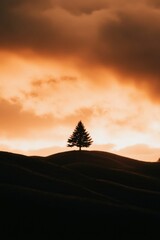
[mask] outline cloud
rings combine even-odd
[[[102,67],[110,70],[117,74],[122,83],[133,83],[137,86],[149,92],[151,97],[159,100],[159,96],[160,84],[159,80],[160,72],[159,64],[160,52],[160,10],[158,1],[152,1],[146,0],[140,1],[130,1],[129,3],[125,0],[121,2],[115,0],[113,1],[71,1],[55,1],[57,0],[39,1],[7,1],[2,0],[0,3],[0,34],[0,48],[10,51],[15,51],[19,52],[31,50],[35,54],[41,56],[56,58],[71,59],[76,64],[86,65],[90,68],[95,65],[95,68]]]
[[[46,125],[49,129],[50,128],[55,120],[50,116],[49,115],[38,117],[40,116],[37,116],[31,112],[27,112],[22,110],[22,108],[20,104],[14,104],[7,101],[1,99],[0,104],[1,114],[0,123],[0,127],[1,137],[13,139],[20,138],[18,139],[25,138],[32,138],[34,134],[34,132],[38,132],[41,131],[42,136],[43,134],[46,130]]]
[[[90,107],[93,103],[93,97],[87,97],[93,94],[89,90],[88,84],[74,77],[70,76],[62,76],[58,78],[45,78],[42,80],[36,80],[31,82],[30,91],[24,91],[22,97],[24,103],[23,107],[26,109],[31,109],[39,115],[47,114],[51,113],[55,117],[59,118],[63,118],[68,116],[82,108],[86,108]],[[51,111],[52,108],[52,113]]]
[[[159,55],[160,51],[159,43],[160,39],[160,24],[159,26],[160,18],[159,11],[146,9],[142,9],[129,10],[128,12],[122,11],[118,12],[116,21],[108,22],[104,23],[100,30],[100,40],[101,44],[98,48],[96,52],[100,61],[106,66],[108,65],[120,74],[127,76],[133,79],[137,85],[144,86],[148,84],[155,93],[159,91],[160,87],[159,81],[160,71],[158,64]]]
[[[32,148],[39,149],[42,144],[42,148],[46,147],[62,145],[66,143],[67,139],[72,132],[78,121],[82,118],[85,123],[85,125],[89,125],[90,120],[94,114],[90,108],[80,108],[75,112],[66,116],[57,117],[54,113],[54,105],[52,113],[51,111],[46,114],[38,115],[32,109],[24,110],[23,102],[22,104],[18,99],[14,99],[9,101],[2,99],[0,101],[1,116],[0,121],[0,133],[1,131],[0,141],[1,145],[9,144],[10,141],[14,147],[14,142],[27,142],[28,148]],[[19,144],[15,143],[16,147]]]
[[[135,159],[144,161],[157,162],[160,157],[160,149],[158,148],[151,148],[150,146],[143,144],[139,144],[135,145],[127,147],[115,152],[116,153],[120,155],[129,157]]]
[[[65,9],[71,13],[76,15],[87,14],[91,14],[95,11],[98,11],[107,7],[109,1],[103,0],[98,0],[100,1],[94,0],[83,1],[73,0],[67,1],[63,0],[59,1],[58,0],[56,1],[52,1],[53,5],[55,4],[57,6],[61,7]]]
[[[48,0],[46,3],[47,9],[40,6],[46,1],[42,1],[38,4],[30,2],[24,0],[22,1],[16,1],[11,4],[3,3],[5,2],[0,3],[0,21],[4,23],[0,27],[0,36],[1,34],[0,45],[1,49],[5,49],[15,51],[30,50],[37,54],[64,56],[67,55],[74,55],[74,53],[80,53],[81,49],[85,48],[85,36],[82,35],[86,33],[85,20],[81,20],[71,14],[66,10],[60,7],[58,8],[55,7],[57,4],[53,2],[53,8],[50,4]],[[77,47],[80,46],[80,49]]]
[[[54,115],[54,111],[47,114],[40,115],[36,115],[34,111],[30,110],[24,110],[23,104],[19,103],[19,99],[13,99],[9,101],[2,99],[0,101],[1,116],[0,121],[0,130],[1,134],[0,139],[0,149],[4,151],[8,151],[17,152],[25,154],[36,154],[44,155],[53,153],[59,151],[67,150],[66,146],[67,140],[79,120],[82,118],[86,126],[87,126],[92,116],[92,111],[86,108],[82,109],[78,109],[76,112],[61,118]]]

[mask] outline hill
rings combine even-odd
[[[45,157],[33,156],[27,156],[4,152],[0,152],[0,184],[1,206],[1,230],[7,234],[35,234],[54,235],[57,233],[73,233],[92,234],[109,233],[113,235],[124,235],[128,234],[137,236],[157,232],[159,226],[160,214],[160,162],[143,162],[109,153],[97,151],[69,151]]]

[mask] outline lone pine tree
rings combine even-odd
[[[67,142],[68,142],[68,147],[75,147],[73,146],[79,147],[79,151],[81,151],[81,148],[84,147],[88,147],[93,143],[92,139],[89,134],[86,130],[82,122],[80,121],[79,121],[73,133],[70,137]]]

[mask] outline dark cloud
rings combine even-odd
[[[32,88],[36,88],[46,86],[55,88],[55,86],[60,84],[61,83],[65,81],[66,83],[66,81],[72,83],[74,80],[74,82],[78,80],[76,77],[75,77],[64,75],[64,76],[59,77],[61,78],[52,78],[54,77],[44,79],[42,80],[34,80],[31,82]]]
[[[52,9],[53,10],[52,14],[46,14],[46,7],[51,5],[46,4],[44,8],[42,4],[46,1],[40,1],[39,6],[37,1],[33,3],[29,1],[14,1],[11,5],[10,2],[0,2],[0,37],[0,48],[10,50],[16,51],[21,50],[31,50],[37,54],[58,55],[73,54],[78,45],[81,41],[75,31],[77,27],[72,28],[72,18],[65,23],[67,16],[65,17],[66,12],[60,9],[56,10]]]
[[[152,6],[156,7],[154,8],[159,8],[160,6],[160,1],[158,0],[148,0],[147,2]]]
[[[64,74],[64,76],[57,78],[51,77],[42,79],[34,80],[31,83],[31,87],[30,85],[31,90],[28,92],[25,91],[25,90],[21,93],[26,97],[24,98],[29,98],[36,99],[37,97],[37,102],[39,99],[39,101],[46,97],[46,95],[55,96],[56,92],[60,93],[61,86],[63,89],[63,84],[67,85],[65,84],[72,85],[74,81],[74,85],[78,79],[75,77],[69,76],[65,76]],[[66,93],[61,90],[61,94],[65,94]]]
[[[122,12],[118,14],[118,20],[111,22],[105,24],[101,27],[99,35],[100,46],[96,50],[96,55],[101,63],[114,69],[119,72],[132,77],[134,76],[135,81],[138,83],[145,81],[152,81],[152,88],[155,83],[155,89],[160,90],[159,76],[160,76],[159,60],[160,56],[160,44],[159,46],[160,38],[160,13],[158,13],[156,17],[155,12],[151,13],[136,12],[126,13]]]
[[[0,5],[1,3],[1,9],[6,10],[12,9],[23,6],[32,6],[32,7],[34,6],[39,8],[50,7],[51,5],[51,0],[44,0],[46,1],[42,0],[1,0]]]
[[[101,0],[89,0],[85,1],[73,0],[66,1],[66,0],[54,0],[52,1],[53,5],[56,5],[61,7],[65,9],[73,14],[77,15],[84,14],[91,14],[95,11],[97,11],[103,9],[104,9],[109,6],[109,2],[111,1]]]
[[[13,1],[1,0],[0,5],[0,48],[14,51],[29,50],[40,56],[51,56],[55,59],[59,57],[67,58],[71,57],[86,64],[89,69],[92,65],[101,66],[107,69],[111,69],[125,79],[133,79],[129,81],[136,83],[137,86],[146,88],[155,98],[159,98],[160,83],[159,79],[160,75],[159,61],[160,55],[160,16],[159,1],[155,0],[154,1],[146,0],[140,2],[123,0],[122,2],[116,0],[112,1],[98,0],[79,1],[71,0],[67,1],[63,0],[37,0],[33,1],[29,0],[17,0]]]
[[[0,20],[2,24],[0,26],[0,36],[1,34],[0,42],[1,48],[5,48],[17,50],[20,49],[31,49],[35,51],[38,51],[38,49],[42,51],[46,48],[48,48],[44,46],[50,46],[51,48],[52,44],[51,42],[53,39],[55,44],[58,39],[56,41],[57,32],[54,27],[53,25],[51,29],[51,25],[47,19],[43,17],[38,17],[27,12],[9,9],[4,9],[7,11],[3,11],[3,9],[1,9],[0,16]],[[55,37],[52,36],[54,35]]]

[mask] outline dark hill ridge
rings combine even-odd
[[[153,234],[157,230],[160,218],[160,163],[143,162],[109,153],[97,151],[69,151],[45,157],[33,156],[30,157],[22,155],[4,152],[0,152],[0,181],[1,203],[1,219],[3,231],[12,234],[17,232],[29,234],[33,233],[48,234],[54,235],[57,232],[69,233],[70,232],[88,233],[113,232],[115,234],[143,234],[149,231]]]
[[[86,161],[93,163],[111,168],[128,169],[130,168],[135,169],[142,169],[142,168],[146,169],[150,168],[150,170],[154,169],[156,171],[157,168],[160,169],[160,165],[159,162],[145,162],[125,157],[121,156],[111,153],[100,151],[69,151],[67,152],[59,153],[46,157],[46,159],[50,161],[59,165],[64,165],[69,164],[72,162],[81,162],[81,160]]]

